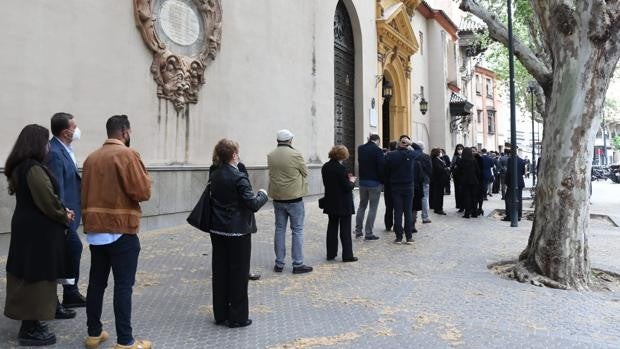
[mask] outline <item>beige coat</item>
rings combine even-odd
[[[268,155],[269,181],[269,185],[268,189],[269,195],[273,200],[292,200],[300,198],[308,194],[308,170],[303,155],[289,145],[283,144],[279,144],[277,148]]]

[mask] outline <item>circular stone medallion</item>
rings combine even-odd
[[[160,23],[165,34],[174,42],[183,46],[189,46],[197,41],[200,31],[200,27],[198,15],[196,13],[187,3],[177,0],[167,0],[162,4],[159,15]]]

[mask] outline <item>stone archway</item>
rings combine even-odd
[[[409,14],[420,4],[421,0],[408,0],[404,1],[390,0],[377,0],[377,7],[378,61],[378,71],[393,84],[393,95],[389,102],[389,121],[390,129],[389,133],[392,140],[403,134],[411,135],[412,127],[410,106],[411,102],[411,66],[410,57],[417,52],[419,45],[412,29]],[[379,100],[383,100],[382,91],[382,85],[378,84],[378,94]],[[385,134],[384,130],[380,130],[380,134]]]

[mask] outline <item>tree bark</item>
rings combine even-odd
[[[546,113],[539,178],[536,193],[536,206],[535,217],[528,244],[519,258],[521,262],[515,269],[515,274],[519,280],[529,279],[524,274],[531,273],[543,276],[537,281],[552,287],[583,290],[591,285],[591,270],[588,249],[590,177],[595,134],[599,124],[610,79],[620,56],[618,39],[620,23],[619,14],[613,10],[618,7],[618,0],[607,1],[599,0],[562,1],[556,0],[542,1],[532,0],[531,3],[537,16],[552,63],[550,79],[541,74],[545,69],[531,60],[522,60],[521,56],[517,56],[526,68],[539,82],[545,91]],[[475,15],[483,19],[489,27],[500,27],[502,23],[493,23],[490,13],[479,15],[483,10],[472,0],[462,0],[461,8],[467,10],[464,3],[477,6]]]

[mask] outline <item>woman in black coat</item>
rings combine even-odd
[[[213,310],[216,324],[227,324],[230,328],[248,326],[253,322],[248,317],[248,297],[247,290],[251,251],[251,241],[250,234],[256,231],[256,226],[253,222],[253,213],[259,210],[268,200],[266,191],[262,189],[255,195],[252,189],[248,177],[237,168],[239,161],[239,148],[237,143],[223,138],[215,145],[214,156],[221,162],[209,176],[211,197],[210,235],[213,247],[212,264]]]
[[[458,210],[458,212],[463,212],[465,208],[463,200],[463,191],[461,185],[460,171],[460,167],[464,146],[461,144],[457,144],[452,160],[451,165],[451,171],[454,182],[454,187],[456,207]]]
[[[324,164],[321,171],[323,183],[325,188],[325,196],[321,200],[321,207],[324,213],[328,215],[328,224],[326,241],[327,255],[327,260],[334,260],[338,251],[338,228],[340,228],[340,238],[342,246],[342,262],[354,262],[359,259],[353,256],[351,236],[351,221],[354,210],[353,196],[352,191],[354,187],[355,177],[351,176],[342,162],[349,157],[348,149],[342,145],[337,145],[333,147],[329,153],[330,160]]]
[[[34,346],[50,345],[56,343],[56,337],[41,320],[54,320],[57,302],[56,291],[57,279],[67,278],[71,271],[67,269],[69,265],[65,251],[65,233],[69,223],[74,219],[74,213],[64,207],[58,196],[58,187],[53,177],[43,164],[49,148],[49,131],[40,125],[28,125],[21,132],[6,162],[5,171],[9,185],[9,193],[16,196],[16,204],[11,223],[11,236],[6,267],[6,296],[4,314],[9,318],[23,321],[18,336],[19,345]]]
[[[458,169],[458,174],[460,185],[462,192],[462,200],[464,212],[465,212],[463,218],[478,217],[477,206],[477,202],[480,191],[480,182],[481,172],[479,164],[474,156],[471,148],[464,148]]]
[[[443,159],[441,157],[441,151],[438,147],[431,150],[432,169],[433,167],[430,188],[430,196],[429,200],[430,208],[433,209],[436,214],[444,215],[446,214],[443,209],[444,195],[444,189],[449,183],[449,170]]]

